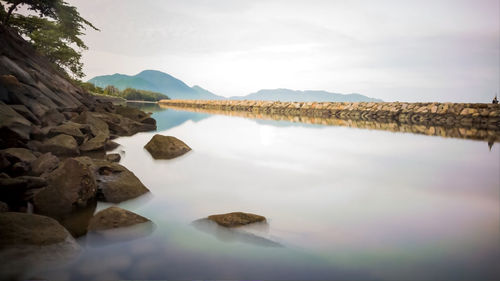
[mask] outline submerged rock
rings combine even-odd
[[[34,200],[35,210],[39,213],[51,215],[71,212],[75,206],[85,206],[87,201],[95,197],[97,188],[94,176],[92,171],[88,166],[73,158],[68,158],[62,162],[58,168],[49,174],[47,181],[47,186],[34,195]]]
[[[95,214],[90,221],[88,228],[88,231],[100,231],[118,228],[127,227],[146,222],[150,222],[150,220],[146,218],[132,212],[123,209],[118,207],[110,207]]]
[[[232,213],[212,215],[207,218],[213,221],[222,226],[229,227],[235,227],[249,224],[257,222],[262,222],[267,221],[265,217],[258,215],[249,213],[237,212],[232,212]]]
[[[146,150],[151,154],[154,159],[171,159],[182,155],[186,153],[192,149],[180,140],[172,136],[165,136],[157,134],[144,146]]]
[[[77,141],[71,136],[63,134],[60,134],[45,141],[41,144],[39,148],[41,152],[50,152],[55,155],[60,156],[75,156],[79,154],[79,151]]]

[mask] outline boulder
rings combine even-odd
[[[222,226],[227,227],[235,227],[249,224],[257,222],[262,222],[267,221],[265,217],[258,215],[249,213],[237,212],[232,212],[232,213],[212,215],[207,218],[213,221]]]
[[[47,136],[49,133],[50,129],[52,129],[52,127],[45,127],[33,126],[31,131],[30,133],[30,137],[33,141],[34,140],[42,141],[47,138]]]
[[[40,121],[26,106],[22,105],[11,105],[9,106],[13,109],[28,120],[34,124],[39,125],[42,123]]]
[[[150,222],[150,220],[132,212],[123,209],[118,207],[110,207],[97,213],[91,219],[88,227],[88,231],[101,231],[118,228],[131,226],[142,223]]]
[[[77,257],[81,248],[68,231],[55,220],[48,217],[33,214],[9,212],[0,213],[0,250],[0,261],[0,280],[29,280],[33,279],[33,273],[56,266],[61,266]]]
[[[135,198],[148,192],[150,192],[134,174],[123,166],[116,163],[112,163],[107,161],[94,159],[92,166],[94,168],[95,176],[97,180],[99,193],[102,199],[107,202],[117,203]]]
[[[10,161],[10,163],[14,163],[21,162],[30,163],[36,160],[37,159],[35,155],[29,150],[24,148],[9,148],[7,149],[1,150],[0,153],[4,155],[6,159]]]
[[[183,142],[175,137],[156,134],[145,146],[146,150],[151,154],[154,159],[171,159],[182,155],[191,150],[192,149]]]
[[[87,111],[83,111],[80,115],[70,120],[76,123],[88,125],[91,133],[94,137],[100,135],[110,136],[109,135],[109,128],[107,124],[103,121],[95,116],[94,113]]]
[[[107,154],[106,156],[106,160],[110,162],[118,162],[122,159],[121,158],[120,154],[116,153],[110,153],[112,154]]]
[[[155,130],[157,126],[150,124],[146,123],[142,123],[121,115],[105,112],[100,112],[98,113],[93,113],[93,116],[102,120],[107,124],[111,133],[114,134],[124,136],[129,136],[139,132]]]
[[[142,122],[140,121],[149,117],[149,115],[148,114],[134,107],[122,106],[121,107],[120,105],[115,107],[115,111],[117,115],[118,114],[135,121]]]
[[[110,135],[100,134],[93,138],[89,140],[88,140],[80,146],[80,150],[84,152],[90,151],[103,150],[105,147],[107,143],[109,136]]]
[[[79,151],[77,141],[71,136],[63,134],[60,134],[49,139],[43,142],[39,149],[42,152],[50,152],[57,156],[75,156],[79,154]]]
[[[83,133],[82,133],[80,129],[83,125],[76,123],[70,121],[55,127],[50,128],[50,129],[47,136],[50,137],[56,136],[60,134],[63,134],[71,136],[76,140],[78,144],[84,143],[83,142],[85,137]]]
[[[68,231],[55,220],[51,218],[44,216],[32,214],[11,212],[0,213],[0,225],[3,225],[0,229],[0,248],[5,247],[10,247],[16,245],[34,245],[41,246],[65,241],[67,239],[72,239],[72,238]]]
[[[50,109],[42,116],[41,121],[43,126],[57,126],[62,123],[66,120],[66,118],[58,109],[54,108],[53,108],[51,109]]]
[[[61,163],[58,168],[49,174],[47,180],[47,186],[34,195],[33,200],[36,212],[43,214],[52,215],[71,212],[75,206],[85,206],[88,200],[95,198],[97,187],[93,172],[86,164],[81,162],[74,158],[68,158]]]
[[[118,147],[119,146],[120,146],[119,144],[113,141],[109,140],[106,142],[105,149],[107,151],[112,150]]]
[[[42,155],[34,161],[31,164],[31,174],[37,176],[39,176],[43,174],[47,174],[51,172],[55,169],[56,169],[59,163],[59,158],[53,155],[53,154],[49,152]]]
[[[9,106],[0,101],[0,135],[2,136],[0,139],[0,148],[14,147],[19,146],[24,141],[28,140],[30,136],[31,126],[31,122],[18,113]]]
[[[24,191],[28,189],[31,189],[43,187],[47,185],[47,181],[44,178],[32,176],[28,176],[10,177],[0,177],[0,194],[9,191],[20,190]]]

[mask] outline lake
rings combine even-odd
[[[84,250],[77,259],[34,274],[43,278],[60,280],[163,279],[176,280],[199,279],[334,280],[484,280],[497,278],[500,273],[500,145],[496,143],[489,147],[487,142],[416,134],[292,122],[253,119],[161,108],[151,105],[137,105],[153,114],[158,126],[158,131],[115,139],[121,146],[114,150],[122,155],[121,164],[131,170],[151,190],[151,194],[118,205],[153,220],[154,228],[138,237],[116,241],[93,241],[88,237],[78,238]],[[192,148],[191,152],[172,160],[154,160],[143,147],[155,133],[178,137]],[[227,230],[203,219],[209,215],[234,211],[249,212],[266,216],[267,223]],[[109,207],[110,203],[98,203],[96,211]]]

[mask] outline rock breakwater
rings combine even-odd
[[[496,104],[450,103],[416,103],[386,102],[382,103],[368,102],[337,103],[329,102],[280,102],[258,101],[232,101],[168,100],[161,100],[160,106],[207,113],[220,114],[250,118],[273,120],[279,120],[312,124],[343,126],[366,129],[385,130],[395,132],[404,132],[447,137],[483,140],[490,142],[500,142],[500,105]]]

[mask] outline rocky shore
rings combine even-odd
[[[161,100],[160,106],[170,108],[180,108],[191,111],[270,120],[279,120],[315,124],[352,127],[366,129],[385,130],[395,132],[405,132],[446,137],[482,140],[490,142],[500,142],[500,105],[496,104],[429,103],[371,103],[289,102],[241,101],[231,101],[169,100]]]
[[[98,201],[117,203],[141,196],[149,191],[133,173],[118,163],[121,155],[105,153],[119,145],[112,140],[120,136],[129,136],[135,133],[156,130],[156,122],[149,114],[134,108],[113,104],[113,100],[91,95],[76,85],[42,56],[35,52],[27,42],[13,31],[0,26],[0,259],[7,262],[0,265],[0,279],[22,279],[30,277],[23,275],[26,269],[36,265],[45,266],[44,260],[53,260],[57,263],[72,255],[80,249],[74,239],[96,229],[105,229],[144,223],[147,219],[118,208],[93,215]]]

